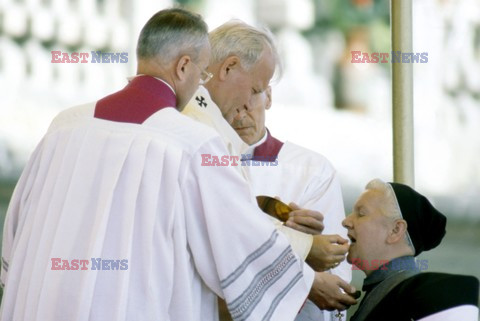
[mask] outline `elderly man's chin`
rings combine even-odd
[[[353,250],[351,245],[350,248],[347,254],[346,259],[348,263],[352,264],[353,261],[357,259],[358,259],[358,254],[356,254],[354,248]]]
[[[346,259],[349,264],[352,264],[353,258],[352,260],[353,256],[351,256],[350,251],[347,255]]]
[[[248,129],[250,128],[246,128],[244,129],[235,129],[237,133],[241,138],[243,141],[249,145],[251,145],[255,143],[254,141],[253,143],[253,135],[251,134],[251,130]]]

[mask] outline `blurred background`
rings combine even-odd
[[[0,0],[0,214],[2,224],[14,186],[29,156],[56,114],[63,109],[98,99],[123,87],[126,83],[126,77],[134,74],[136,68],[135,45],[141,27],[156,11],[174,5],[181,5],[202,14],[211,29],[232,18],[270,28],[276,36],[284,65],[283,77],[273,83],[273,106],[267,113],[267,124],[273,134],[283,140],[289,140],[321,153],[333,163],[341,177],[347,213],[367,182],[376,176],[388,181],[393,179],[391,103],[391,63],[353,64],[351,51],[391,53],[390,1],[380,0],[159,0]],[[429,270],[480,275],[480,0],[414,0],[413,5],[413,52],[428,52],[428,63],[414,64],[415,166],[416,188],[431,199],[449,218],[446,238],[439,248],[420,257],[429,260]],[[53,50],[71,53],[97,51],[128,54],[128,63],[90,63],[51,63]],[[363,274],[355,270],[354,285],[360,286]]]

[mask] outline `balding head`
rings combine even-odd
[[[208,42],[208,28],[206,24],[202,19],[200,15],[178,8],[161,10],[151,17],[142,29],[137,44],[137,56],[139,60],[157,59],[166,65],[176,58],[182,55],[189,55],[195,62],[201,50]]]
[[[181,110],[190,99],[199,86],[200,78],[205,74],[204,70],[208,65],[210,58],[210,46],[208,40],[208,30],[207,26],[200,16],[183,9],[175,8],[160,11],[150,18],[140,33],[137,47],[138,63],[137,74],[144,74],[162,79],[172,87],[176,95],[177,101],[177,107]]]

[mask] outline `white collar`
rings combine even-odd
[[[255,148],[264,143],[267,139],[268,135],[268,132],[265,128],[265,133],[263,137],[257,142],[253,144],[248,147],[245,153],[247,155],[251,155],[250,158],[253,158],[253,155]]]

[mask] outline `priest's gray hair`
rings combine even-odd
[[[139,60],[157,59],[166,64],[183,55],[189,55],[194,61],[198,60],[200,51],[208,44],[208,27],[200,15],[188,11],[180,8],[173,8],[160,11],[153,15],[141,30],[137,45],[137,56]]]
[[[392,219],[403,219],[403,217],[397,198],[391,185],[385,182],[380,179],[374,179],[368,183],[365,188],[367,190],[377,190],[383,193],[385,197],[385,207],[383,213],[386,216]],[[405,239],[406,243],[415,255],[415,248],[412,241],[407,229]]]
[[[275,60],[275,68],[279,76],[282,72],[282,68],[280,59],[273,35],[268,29],[264,28],[260,29],[249,25],[239,20],[231,20],[215,29],[209,33],[209,37],[211,46],[211,64],[219,63],[231,56],[239,56],[243,68],[250,70],[258,62],[266,48],[270,48]]]

